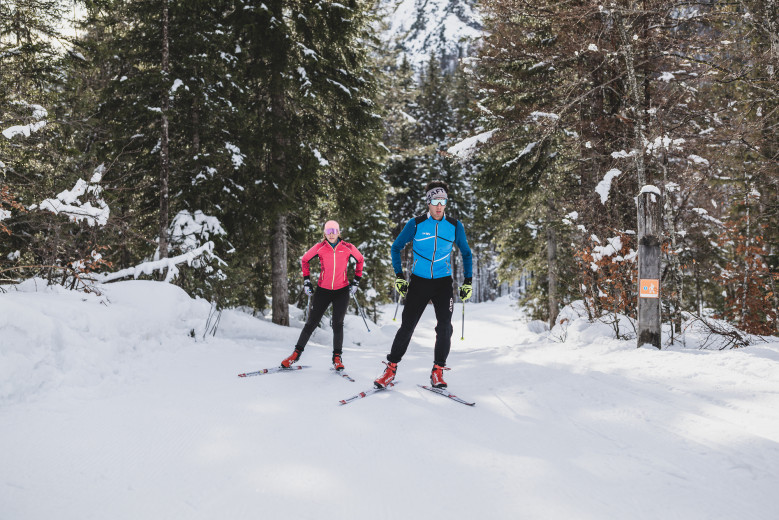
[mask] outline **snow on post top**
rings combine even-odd
[[[660,190],[657,186],[651,185],[646,185],[641,188],[639,195],[640,195],[644,193],[650,193],[655,194],[659,196],[661,195],[661,191]]]

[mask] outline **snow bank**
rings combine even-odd
[[[100,286],[101,296],[69,291],[57,285],[47,286],[45,280],[33,279],[9,289],[6,294],[0,294],[0,330],[2,334],[0,353],[0,402],[22,401],[39,392],[56,388],[64,384],[71,386],[95,386],[115,377],[133,377],[120,370],[124,358],[147,354],[153,350],[177,349],[181,344],[171,338],[186,338],[192,330],[202,333],[210,306],[204,300],[193,300],[181,289],[170,284],[148,281],[129,281]]]
[[[309,370],[240,379],[236,374],[273,366],[290,353],[300,329],[300,310],[292,309],[290,328],[235,310],[223,311],[217,336],[202,336],[210,306],[164,283],[134,281],[103,285],[103,295],[85,295],[31,281],[0,295],[0,445],[6,446],[0,466],[0,501],[3,518],[81,520],[89,518],[191,520],[272,518],[361,519],[377,516],[386,518],[609,519],[653,520],[671,515],[686,520],[774,519],[779,455],[779,345],[775,340],[755,348],[721,351],[674,348],[662,351],[635,348],[635,341],[616,340],[607,323],[588,323],[580,303],[566,307],[553,331],[527,318],[506,296],[494,302],[465,305],[465,340],[461,340],[463,306],[457,304],[447,380],[453,392],[478,403],[468,408],[416,387],[429,381],[435,340],[433,306],[426,308],[398,371],[396,388],[342,407],[337,402],[369,387],[380,370],[400,321],[392,322],[395,305],[383,306],[384,317],[369,334],[358,316],[346,315],[344,359],[353,384],[329,371],[332,342],[327,317],[313,335],[301,360]],[[388,500],[388,491],[403,482],[402,500]],[[565,342],[554,335],[566,323]]]

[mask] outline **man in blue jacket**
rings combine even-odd
[[[401,295],[406,297],[401,326],[396,335],[387,358],[385,371],[373,384],[378,388],[384,388],[394,379],[398,364],[405,353],[415,328],[429,301],[433,303],[437,322],[434,355],[434,366],[431,373],[431,385],[440,389],[447,386],[443,378],[451,343],[453,303],[453,283],[451,261],[451,254],[454,243],[458,246],[463,260],[464,282],[459,291],[462,300],[468,300],[472,294],[472,254],[467,242],[464,227],[460,221],[445,215],[449,188],[445,182],[436,180],[430,182],[426,187],[427,214],[409,220],[393,244],[391,250],[392,262],[396,275],[395,287]],[[413,266],[409,281],[404,278],[400,253],[407,244],[413,241]]]

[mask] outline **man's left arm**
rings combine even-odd
[[[458,220],[456,225],[455,242],[459,249],[462,257],[464,278],[466,279],[466,283],[470,283],[472,276],[472,253],[468,244],[463,224]]]

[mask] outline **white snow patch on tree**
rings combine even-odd
[[[613,179],[621,175],[622,171],[616,169],[612,169],[607,172],[602,180],[598,184],[595,189],[595,190],[600,196],[602,204],[606,205],[605,204],[608,199],[611,186]]]
[[[657,153],[663,150],[681,150],[681,145],[686,142],[684,138],[673,139],[666,135],[662,136],[659,136],[652,141],[647,143],[646,148],[646,153]]]
[[[181,79],[176,79],[173,84],[170,90],[170,94],[172,94],[176,92],[180,87],[185,85]],[[186,91],[187,90],[189,89],[185,87]]]
[[[702,164],[708,166],[710,164],[708,160],[697,155],[692,154],[688,156],[688,159],[692,161],[697,164]]]
[[[496,131],[495,129],[481,133],[475,136],[469,137],[450,147],[447,151],[451,154],[456,156],[462,159],[466,159],[473,155],[478,147],[479,144],[488,141]]]
[[[201,246],[178,256],[142,263],[136,266],[121,270],[117,272],[100,274],[96,276],[97,281],[103,283],[128,277],[132,277],[136,279],[141,275],[150,275],[156,271],[167,269],[165,281],[170,282],[174,280],[179,272],[178,266],[184,263],[191,265],[200,259],[201,255],[207,258],[215,258],[221,263],[225,263],[213,254],[214,243],[210,241]]]
[[[319,162],[320,166],[321,166],[325,167],[330,165],[329,161],[324,158],[321,153],[318,149],[313,149],[313,153]]]
[[[38,122],[25,125],[18,125],[10,127],[2,132],[3,136],[10,139],[19,135],[23,135],[25,137],[29,137],[33,133],[38,131],[47,125],[47,121],[38,121]]]
[[[245,158],[245,155],[241,153],[240,149],[236,146],[230,143],[226,142],[225,147],[232,155],[232,162],[235,170],[242,166]]]
[[[193,214],[186,210],[181,210],[174,218],[170,226],[169,231],[170,241],[184,251],[191,251],[200,247],[202,242],[207,241],[213,236],[222,236],[226,234],[217,217],[206,215],[200,210],[196,210]]]
[[[98,185],[105,171],[105,167],[102,163],[95,169],[89,183],[79,178],[73,189],[63,191],[54,198],[46,199],[39,205],[39,209],[49,211],[55,214],[64,214],[73,222],[84,220],[91,226],[105,226],[110,214],[110,209],[101,196],[102,188]],[[91,195],[97,206],[93,206],[91,200],[83,203],[78,199],[85,195]],[[36,209],[35,205],[29,209]]]
[[[530,114],[534,121],[538,121],[538,119],[543,118],[551,119],[555,120],[559,119],[560,116],[557,114],[545,112],[535,111]]]

